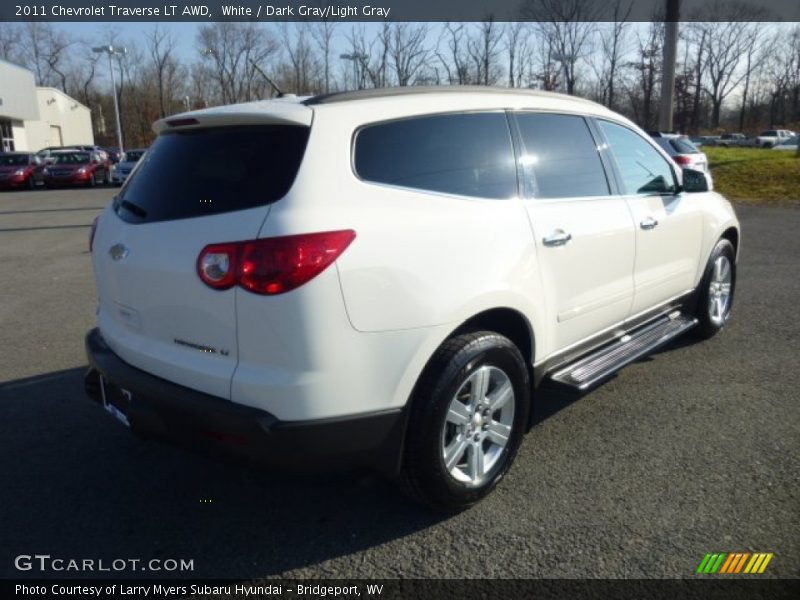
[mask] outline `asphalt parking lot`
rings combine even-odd
[[[83,334],[93,325],[95,302],[87,244],[89,224],[114,193],[113,188],[0,193],[0,472],[0,578],[21,576],[12,563],[15,555],[41,553],[67,558],[193,558],[196,577],[575,577],[666,578],[691,577],[706,552],[774,552],[766,577],[800,577],[800,325],[796,314],[800,292],[800,209],[738,206],[744,233],[733,322],[723,334],[704,344],[686,340],[629,367],[602,387],[576,400],[546,388],[537,395],[538,424],[527,436],[513,469],[492,496],[478,506],[453,518],[434,516],[405,501],[390,484],[365,474],[277,475],[246,465],[232,464],[137,439],[83,395]]]

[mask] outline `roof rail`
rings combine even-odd
[[[448,93],[471,93],[521,95],[536,97],[551,97],[555,96],[574,101],[592,104],[596,103],[580,97],[552,92],[522,88],[512,88],[496,86],[462,85],[427,85],[425,86],[413,86],[374,88],[351,91],[337,92],[313,96],[303,101],[304,105],[309,106],[351,101],[400,96],[421,95]]]

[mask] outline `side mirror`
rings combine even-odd
[[[692,193],[707,192],[711,190],[712,186],[710,182],[709,177],[705,172],[689,168],[682,169],[683,182],[682,189],[687,193]]]

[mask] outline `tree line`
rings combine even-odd
[[[529,22],[499,23],[490,18],[478,23],[417,23],[349,24],[333,21],[271,24],[220,22],[198,26],[194,42],[195,52],[190,57],[181,52],[173,31],[155,23],[138,39],[124,39],[112,28],[90,40],[77,37],[66,27],[50,23],[0,24],[0,58],[30,68],[39,85],[57,87],[91,108],[97,142],[113,145],[115,134],[107,55],[93,52],[93,46],[110,44],[127,47],[127,54],[113,56],[125,146],[142,146],[152,142],[152,121],[184,110],[274,97],[276,92],[262,72],[284,92],[305,95],[374,87],[454,84],[491,85],[559,91],[592,99],[626,115],[646,129],[657,128],[662,60],[663,22],[629,23],[630,4],[617,0],[614,22],[592,22],[589,3],[582,0],[529,0]],[[684,133],[753,132],[762,128],[800,126],[800,25],[734,20],[681,23],[675,89],[675,129]]]

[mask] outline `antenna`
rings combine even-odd
[[[253,59],[249,59],[249,61],[255,70],[257,70],[262,77],[264,78],[277,94],[277,98],[283,97],[285,95],[280,89],[266,74],[256,63]]]

